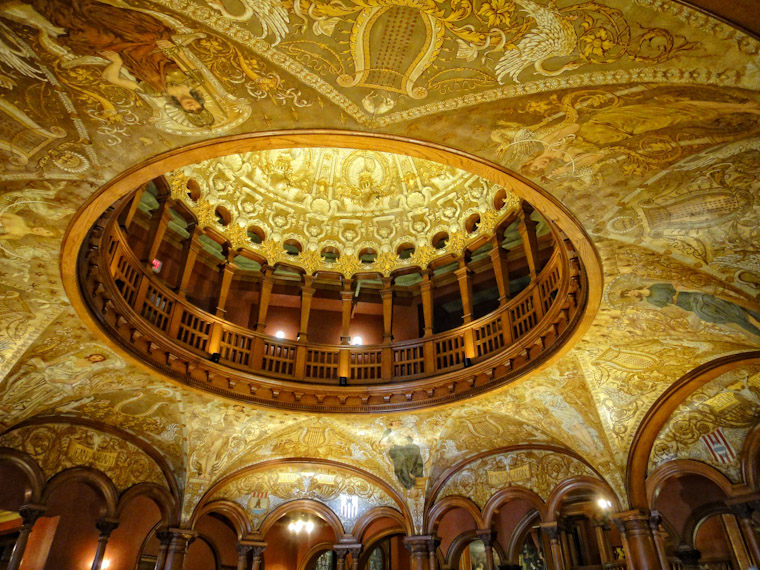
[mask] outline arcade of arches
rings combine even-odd
[[[430,0],[0,0],[0,570],[572,570],[579,569],[746,570],[760,566],[760,21],[753,0]]]

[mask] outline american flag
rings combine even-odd
[[[701,439],[705,445],[715,461],[726,464],[730,463],[736,458],[736,453],[733,447],[727,439],[721,427],[718,427],[717,429],[701,437]]]

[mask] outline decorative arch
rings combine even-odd
[[[166,488],[160,486],[153,483],[144,482],[136,485],[123,492],[119,498],[116,508],[116,515],[119,519],[126,506],[134,499],[140,496],[146,497],[152,500],[160,510],[162,519],[160,524],[167,526],[175,526],[179,524],[179,515],[177,501]]]
[[[535,511],[527,513],[523,519],[516,525],[511,535],[509,543],[506,552],[505,562],[516,563],[519,559],[520,551],[529,532],[538,517],[540,521],[540,514]]]
[[[77,481],[86,484],[102,496],[105,502],[103,516],[111,518],[116,518],[118,499],[117,491],[113,483],[106,475],[99,471],[88,467],[74,467],[65,470],[55,475],[48,483],[44,491],[41,500],[42,504],[48,504],[51,496],[58,488],[71,481]]]
[[[7,463],[19,469],[27,476],[28,487],[25,493],[25,501],[28,503],[39,503],[42,499],[43,490],[45,486],[45,477],[40,467],[30,455],[26,453],[12,448],[0,447],[0,463]]]
[[[514,500],[524,500],[528,502],[535,508],[542,521],[545,515],[545,503],[536,493],[523,487],[509,487],[493,494],[486,504],[483,509],[483,518],[486,528],[491,528],[493,516],[508,502]]]
[[[425,528],[427,534],[435,535],[438,526],[441,520],[446,513],[456,508],[461,508],[470,514],[474,521],[477,529],[485,529],[486,527],[484,523],[482,514],[479,508],[471,499],[460,496],[451,496],[443,499],[434,505],[428,514],[427,526]]]
[[[400,530],[409,536],[414,535],[414,529],[410,526],[409,521],[405,519],[401,513],[394,509],[387,507],[377,507],[368,511],[357,520],[354,526],[352,533],[358,542],[363,542],[365,532],[372,522],[382,518],[390,518],[397,522]]]
[[[546,502],[544,522],[555,522],[557,513],[561,505],[570,493],[580,490],[586,490],[599,493],[612,501],[614,511],[621,511],[621,506],[620,501],[612,489],[605,481],[584,476],[580,476],[564,480],[553,489]]]
[[[307,570],[311,562],[324,553],[333,549],[334,545],[329,542],[321,542],[310,547],[304,555],[301,562],[298,567],[298,570]]]
[[[228,519],[235,529],[237,536],[239,540],[252,532],[252,526],[248,516],[244,509],[238,504],[228,500],[222,499],[218,499],[208,503],[194,513],[190,523],[190,528],[194,529],[203,516],[209,514],[218,514]]]
[[[375,547],[384,540],[396,536],[405,536],[403,532],[398,529],[387,529],[373,536],[371,540],[367,544],[363,544],[362,551],[359,558],[359,568],[365,568],[371,554]]]
[[[466,531],[457,536],[451,543],[445,557],[445,568],[458,568],[458,564],[462,554],[469,544],[481,539],[480,538],[475,530],[469,530],[471,531]]]
[[[626,486],[628,503],[631,508],[646,509],[648,504],[647,483],[647,468],[653,445],[658,435],[668,420],[682,402],[695,391],[720,375],[740,366],[760,362],[760,351],[750,351],[717,358],[698,367],[687,373],[675,382],[663,393],[646,413],[635,434],[629,450],[626,468]]]
[[[760,424],[757,424],[749,433],[743,445],[740,455],[742,480],[752,491],[759,491],[758,470],[756,467],[760,461]]]
[[[177,502],[181,494],[173,471],[161,453],[143,440],[129,432],[117,427],[98,421],[84,418],[51,416],[39,416],[18,423],[0,434],[4,436],[24,427],[47,424],[60,424],[78,426],[96,430],[120,438],[144,452],[149,458],[155,462],[163,475],[169,489]]]
[[[696,546],[696,539],[700,526],[710,518],[721,514],[730,513],[729,507],[721,502],[714,502],[702,505],[694,510],[689,517],[684,527],[684,531],[681,539],[692,547]]]
[[[229,484],[248,475],[285,466],[302,467],[307,467],[313,470],[315,466],[337,469],[345,473],[359,477],[374,485],[386,493],[396,505],[404,521],[404,529],[413,529],[412,517],[406,502],[396,489],[392,487],[376,475],[356,467],[328,459],[296,457],[270,460],[247,466],[224,476],[208,489],[196,506],[190,520],[197,520],[195,513],[201,509],[208,503],[220,497],[214,497]]]
[[[646,492],[648,509],[653,509],[658,495],[664,485],[668,480],[686,475],[699,475],[715,483],[728,498],[734,494],[733,486],[726,476],[713,467],[700,462],[688,459],[678,459],[663,464],[653,471],[646,481]]]
[[[264,520],[260,529],[259,534],[264,537],[275,523],[281,518],[291,512],[295,511],[306,512],[317,516],[326,522],[333,530],[338,540],[347,535],[339,518],[329,507],[318,501],[310,499],[298,499],[280,505],[270,512]]]

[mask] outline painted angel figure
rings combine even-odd
[[[108,82],[135,92],[153,107],[157,114],[156,125],[163,130],[180,135],[194,134],[199,128],[214,131],[227,130],[243,122],[250,113],[250,108],[242,101],[227,94],[216,79],[186,47],[204,35],[188,29],[171,17],[148,10],[133,8],[119,0],[25,0],[28,18],[21,23],[40,29],[60,29],[66,32],[56,36],[54,42],[65,49],[63,68],[72,68],[84,65],[104,66],[101,77]],[[9,17],[3,8],[0,16]]]

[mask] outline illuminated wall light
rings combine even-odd
[[[304,530],[305,532],[310,534],[314,530],[315,524],[311,521],[305,521],[300,519],[295,521],[291,521],[288,526],[289,531],[297,534]]]
[[[601,509],[606,510],[611,509],[613,505],[612,506],[612,502],[604,498],[599,498],[597,502],[597,503]]]
[[[105,570],[109,568],[110,566],[110,560],[108,559],[106,559],[102,561],[101,566],[100,565],[101,570]]]
[[[279,339],[284,339],[286,335],[285,336],[285,332],[280,330],[275,333],[275,337]]]
[[[351,345],[356,346],[360,346],[363,344],[363,340],[361,336],[355,336],[351,338]]]

